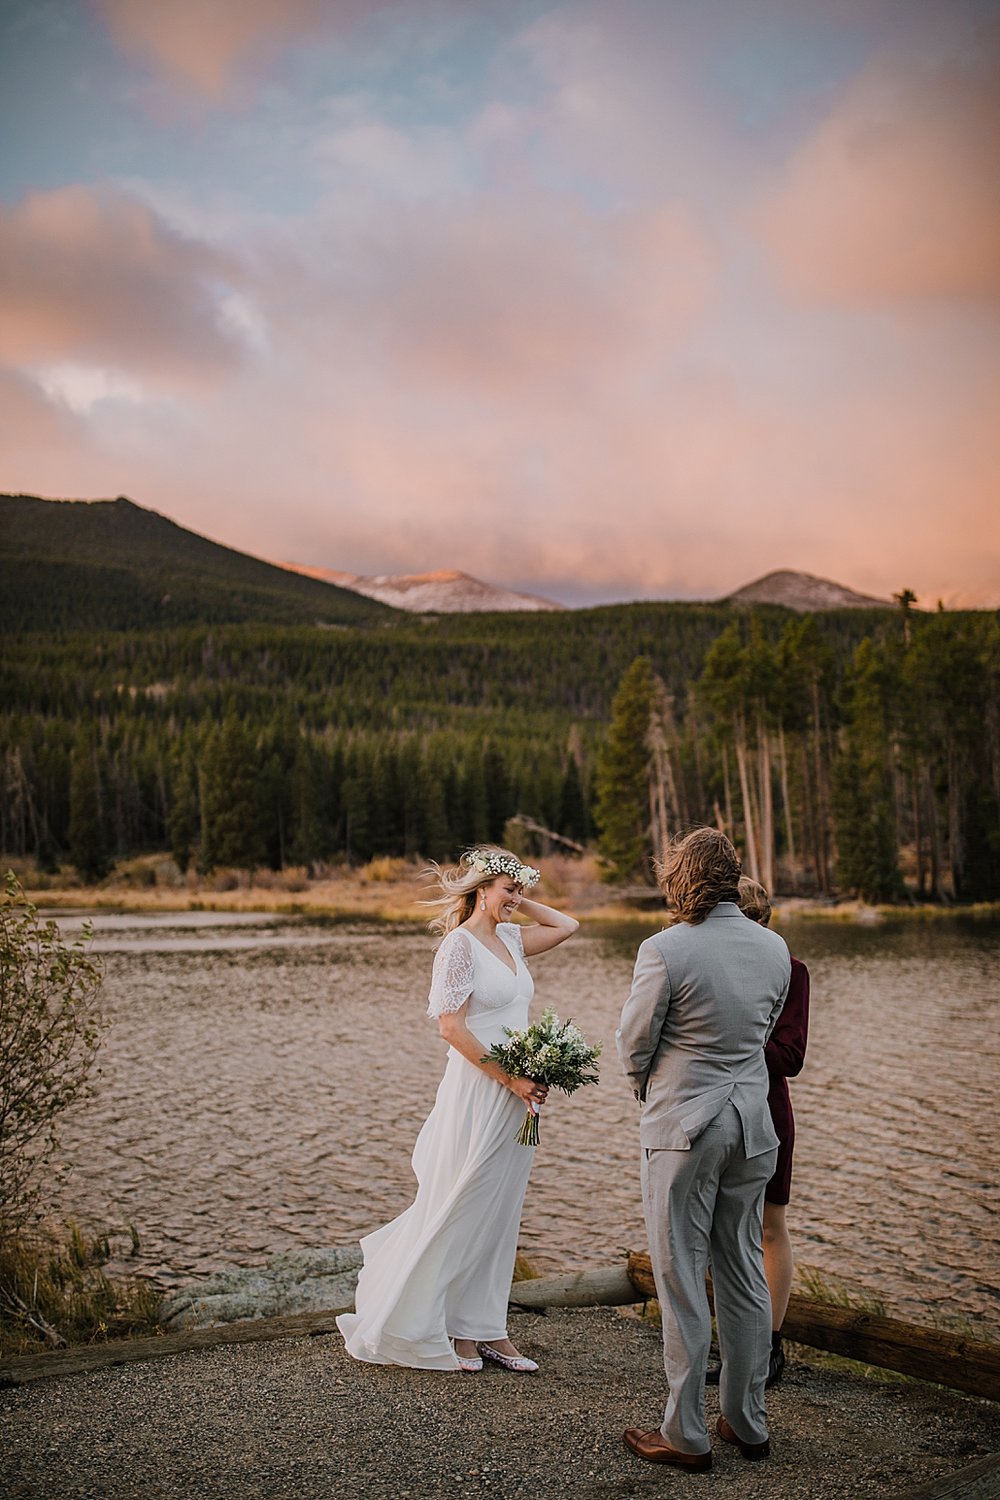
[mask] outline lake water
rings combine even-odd
[[[410,1151],[435,1092],[446,1049],[424,1012],[433,941],[418,928],[199,912],[162,915],[97,915],[95,945],[106,965],[105,999],[114,1021],[103,1046],[96,1095],[65,1122],[65,1156],[75,1167],[59,1189],[59,1208],[97,1226],[136,1225],[143,1247],[131,1266],[169,1286],[234,1264],[253,1265],[284,1249],[350,1242],[400,1212],[413,1197]],[[920,1320],[966,1316],[1000,1333],[996,1085],[1000,1030],[1000,925],[954,920],[861,926],[812,920],[782,929],[812,976],[812,1022],[806,1068],[792,1086],[798,1131],[790,1222],[798,1260],[873,1291],[898,1315]],[[637,1110],[619,1072],[612,1039],[643,928],[626,924],[588,928],[563,948],[533,961],[537,1007],[550,1004],[607,1044],[603,1083],[572,1096],[554,1095],[541,1116],[542,1138],[523,1217],[521,1247],[541,1269],[606,1266],[624,1248],[646,1248],[638,1183]],[[71,934],[82,918],[61,914],[60,923]]]

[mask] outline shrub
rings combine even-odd
[[[412,861],[404,857],[378,856],[369,861],[359,872],[360,878],[375,883],[390,883],[413,878],[415,873]]]
[[[43,921],[10,871],[0,903],[0,1233],[8,1234],[26,1221],[38,1198],[40,1172],[58,1145],[57,1126],[63,1111],[86,1094],[105,1022],[97,1003],[103,975],[99,962],[86,952],[92,934],[86,924],[82,939],[70,945],[64,942],[55,921]]]

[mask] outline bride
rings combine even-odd
[[[506,850],[490,845],[468,850],[455,870],[433,867],[441,892],[431,929],[444,935],[435,957],[428,1006],[450,1048],[434,1106],[417,1137],[412,1159],[419,1190],[405,1213],[360,1241],[364,1255],[353,1312],[336,1319],[349,1351],[357,1360],[447,1371],[479,1372],[484,1358],[518,1374],[533,1372],[538,1365],[522,1356],[507,1337],[506,1318],[522,1205],[535,1150],[516,1141],[526,1106],[538,1110],[548,1090],[543,1085],[510,1076],[495,1062],[483,1058],[493,1043],[506,1041],[504,1028],[524,1029],[534,988],[525,959],[557,946],[577,930],[578,921],[522,894],[537,883],[540,873]],[[531,926],[512,922],[515,912],[527,917]]]

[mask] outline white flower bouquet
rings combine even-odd
[[[563,1024],[553,1009],[547,1008],[539,1020],[524,1030],[504,1029],[508,1039],[505,1043],[495,1043],[483,1061],[494,1060],[512,1077],[529,1078],[535,1082],[559,1089],[568,1095],[583,1085],[600,1082],[596,1065],[602,1050],[602,1043],[589,1046],[582,1032],[571,1020]],[[516,1140],[523,1145],[537,1145],[539,1140],[537,1109],[531,1105]]]

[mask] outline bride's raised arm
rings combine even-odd
[[[574,934],[580,925],[576,919],[542,903],[522,896],[517,911],[529,919],[528,924],[518,925],[526,958],[553,948]]]

